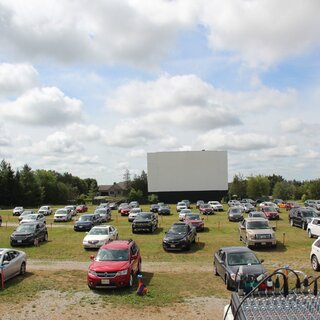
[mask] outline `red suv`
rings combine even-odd
[[[117,240],[111,241],[101,247],[95,257],[91,257],[92,261],[89,267],[87,277],[87,282],[90,289],[123,287],[127,286],[131,287],[133,284],[133,276],[141,272],[141,258],[140,251],[134,240],[130,239],[128,240]]]

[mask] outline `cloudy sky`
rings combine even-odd
[[[235,175],[280,174],[285,178],[302,180],[320,178],[320,141],[319,137],[320,95],[320,35],[320,0],[151,0],[0,0],[0,158],[10,163],[15,170],[27,163],[34,169],[52,169],[62,173],[69,172],[82,178],[91,177],[97,179],[99,184],[109,184],[121,180],[126,169],[136,175],[147,169],[146,152],[189,150],[228,150],[229,180]]]

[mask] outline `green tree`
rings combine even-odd
[[[131,174],[129,170],[130,169],[126,169],[123,175],[123,179],[125,186],[126,190],[130,190],[131,186]]]
[[[281,182],[285,180],[284,179],[282,176],[273,174],[274,175],[270,176],[267,177],[270,183],[270,188],[269,190],[270,194],[273,194],[273,189],[275,186],[277,182]]]
[[[265,176],[261,175],[257,175],[256,177],[252,176],[248,177],[247,182],[247,193],[248,197],[255,199],[257,199],[261,197],[265,197],[269,196],[270,184],[269,179]]]
[[[236,194],[237,198],[239,198],[241,199],[246,197],[246,181],[244,177],[240,173],[236,175],[235,175],[229,189],[229,198],[231,198],[235,196]]]
[[[17,191],[19,191],[17,187],[15,174],[11,167],[11,165],[4,160],[2,160],[0,164],[0,188],[1,202],[0,204],[7,206],[12,206],[19,197],[19,194],[17,194]]]
[[[280,181],[276,183],[273,189],[273,197],[275,198],[279,198],[285,200],[287,200],[294,199],[295,187],[292,183],[285,181]]]
[[[143,170],[141,173],[141,175],[136,175],[132,181],[131,182],[131,188],[138,190],[141,190],[145,199],[147,199],[148,195],[148,186],[147,175],[145,171]]]
[[[131,188],[128,195],[128,199],[129,201],[133,201],[135,200],[140,202],[144,200],[143,194],[142,190]]]

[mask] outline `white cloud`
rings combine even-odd
[[[108,134],[106,132],[95,125],[91,124],[85,124],[73,123],[66,127],[66,132],[72,136],[78,137],[82,140],[89,141],[99,141],[103,136]]]
[[[288,118],[286,119],[281,121],[280,123],[281,129],[285,132],[297,132],[301,131],[302,128],[303,130],[304,125],[301,119],[297,118]]]
[[[216,131],[210,131],[198,137],[195,144],[198,148],[202,149],[211,150],[243,150],[256,150],[275,147],[276,141],[272,137],[265,135],[253,133],[249,133],[227,132],[218,130]]]
[[[133,158],[144,158],[145,160],[147,153],[144,149],[143,149],[134,149],[129,152],[129,156]]]
[[[318,160],[320,155],[320,153],[318,151],[312,150],[310,150],[303,156],[308,159],[313,159]]]
[[[69,122],[81,121],[82,115],[81,109],[82,105],[81,101],[77,99],[66,97],[58,88],[52,87],[48,87],[44,88],[35,88],[28,91],[19,97],[14,101],[10,101],[0,104],[0,114],[2,118],[28,125],[32,125],[47,126],[46,127],[63,125]]]
[[[3,96],[15,94],[20,94],[33,87],[37,84],[38,72],[34,68],[34,67],[29,64],[18,64],[0,63],[0,95]]]
[[[222,50],[232,52],[240,57],[249,65],[253,67],[266,67],[278,62],[287,57],[298,55],[319,46],[320,42],[320,20],[318,16],[320,8],[320,2],[317,0],[298,0],[294,1],[288,0],[284,0],[280,1],[276,0],[227,0],[223,1],[217,0],[211,1],[203,1],[203,13],[201,17],[203,23],[209,28],[209,43],[213,50]]]

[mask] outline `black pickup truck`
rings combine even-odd
[[[157,229],[158,225],[158,218],[156,214],[152,212],[141,212],[136,216],[132,223],[132,233],[141,232],[148,232],[152,233]]]

